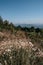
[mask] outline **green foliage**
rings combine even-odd
[[[30,29],[31,32],[34,32],[35,30],[36,29],[32,26]]]
[[[5,20],[4,22],[1,16],[0,17],[0,31],[4,30],[2,29],[10,30],[13,34],[15,31],[16,30],[20,30],[31,33],[31,32],[35,32],[35,34],[40,34],[41,38],[43,35],[43,29],[38,28],[34,28],[33,25],[31,28],[25,27],[21,27],[20,25],[16,27],[16,25],[15,27],[13,23],[9,23],[9,21]]]
[[[37,28],[35,29],[36,33],[38,33],[42,30],[38,28]]]

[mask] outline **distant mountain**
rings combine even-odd
[[[15,24],[15,26],[19,26],[20,25],[22,27],[30,27],[34,26],[36,28],[43,28],[43,24]]]

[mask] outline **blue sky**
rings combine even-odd
[[[9,21],[14,23],[15,24],[25,24],[23,23],[28,24],[43,24],[43,0],[0,0],[0,16],[2,16],[5,21],[5,19],[9,20]]]

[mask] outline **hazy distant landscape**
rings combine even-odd
[[[43,24],[15,24],[15,26],[21,25],[19,26],[24,27],[28,27],[29,28],[33,26],[33,27],[38,28],[43,28]]]

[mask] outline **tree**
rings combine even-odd
[[[3,28],[8,29],[9,27],[9,21],[5,20],[3,24]]]
[[[37,33],[39,33],[41,30],[42,29],[36,28],[35,31]]]
[[[17,27],[18,30],[21,30],[22,28],[19,24]]]
[[[2,31],[3,25],[3,20],[1,16],[0,17],[0,31]]]
[[[9,25],[9,29],[13,32],[14,32],[14,29],[15,27],[13,23],[10,23]]]
[[[6,19],[4,22],[5,27],[6,26],[10,25],[9,24],[9,23]]]
[[[31,32],[34,32],[35,30],[36,29],[32,26],[30,29]]]
[[[4,24],[3,23],[3,20],[1,16],[0,17],[0,25]]]

